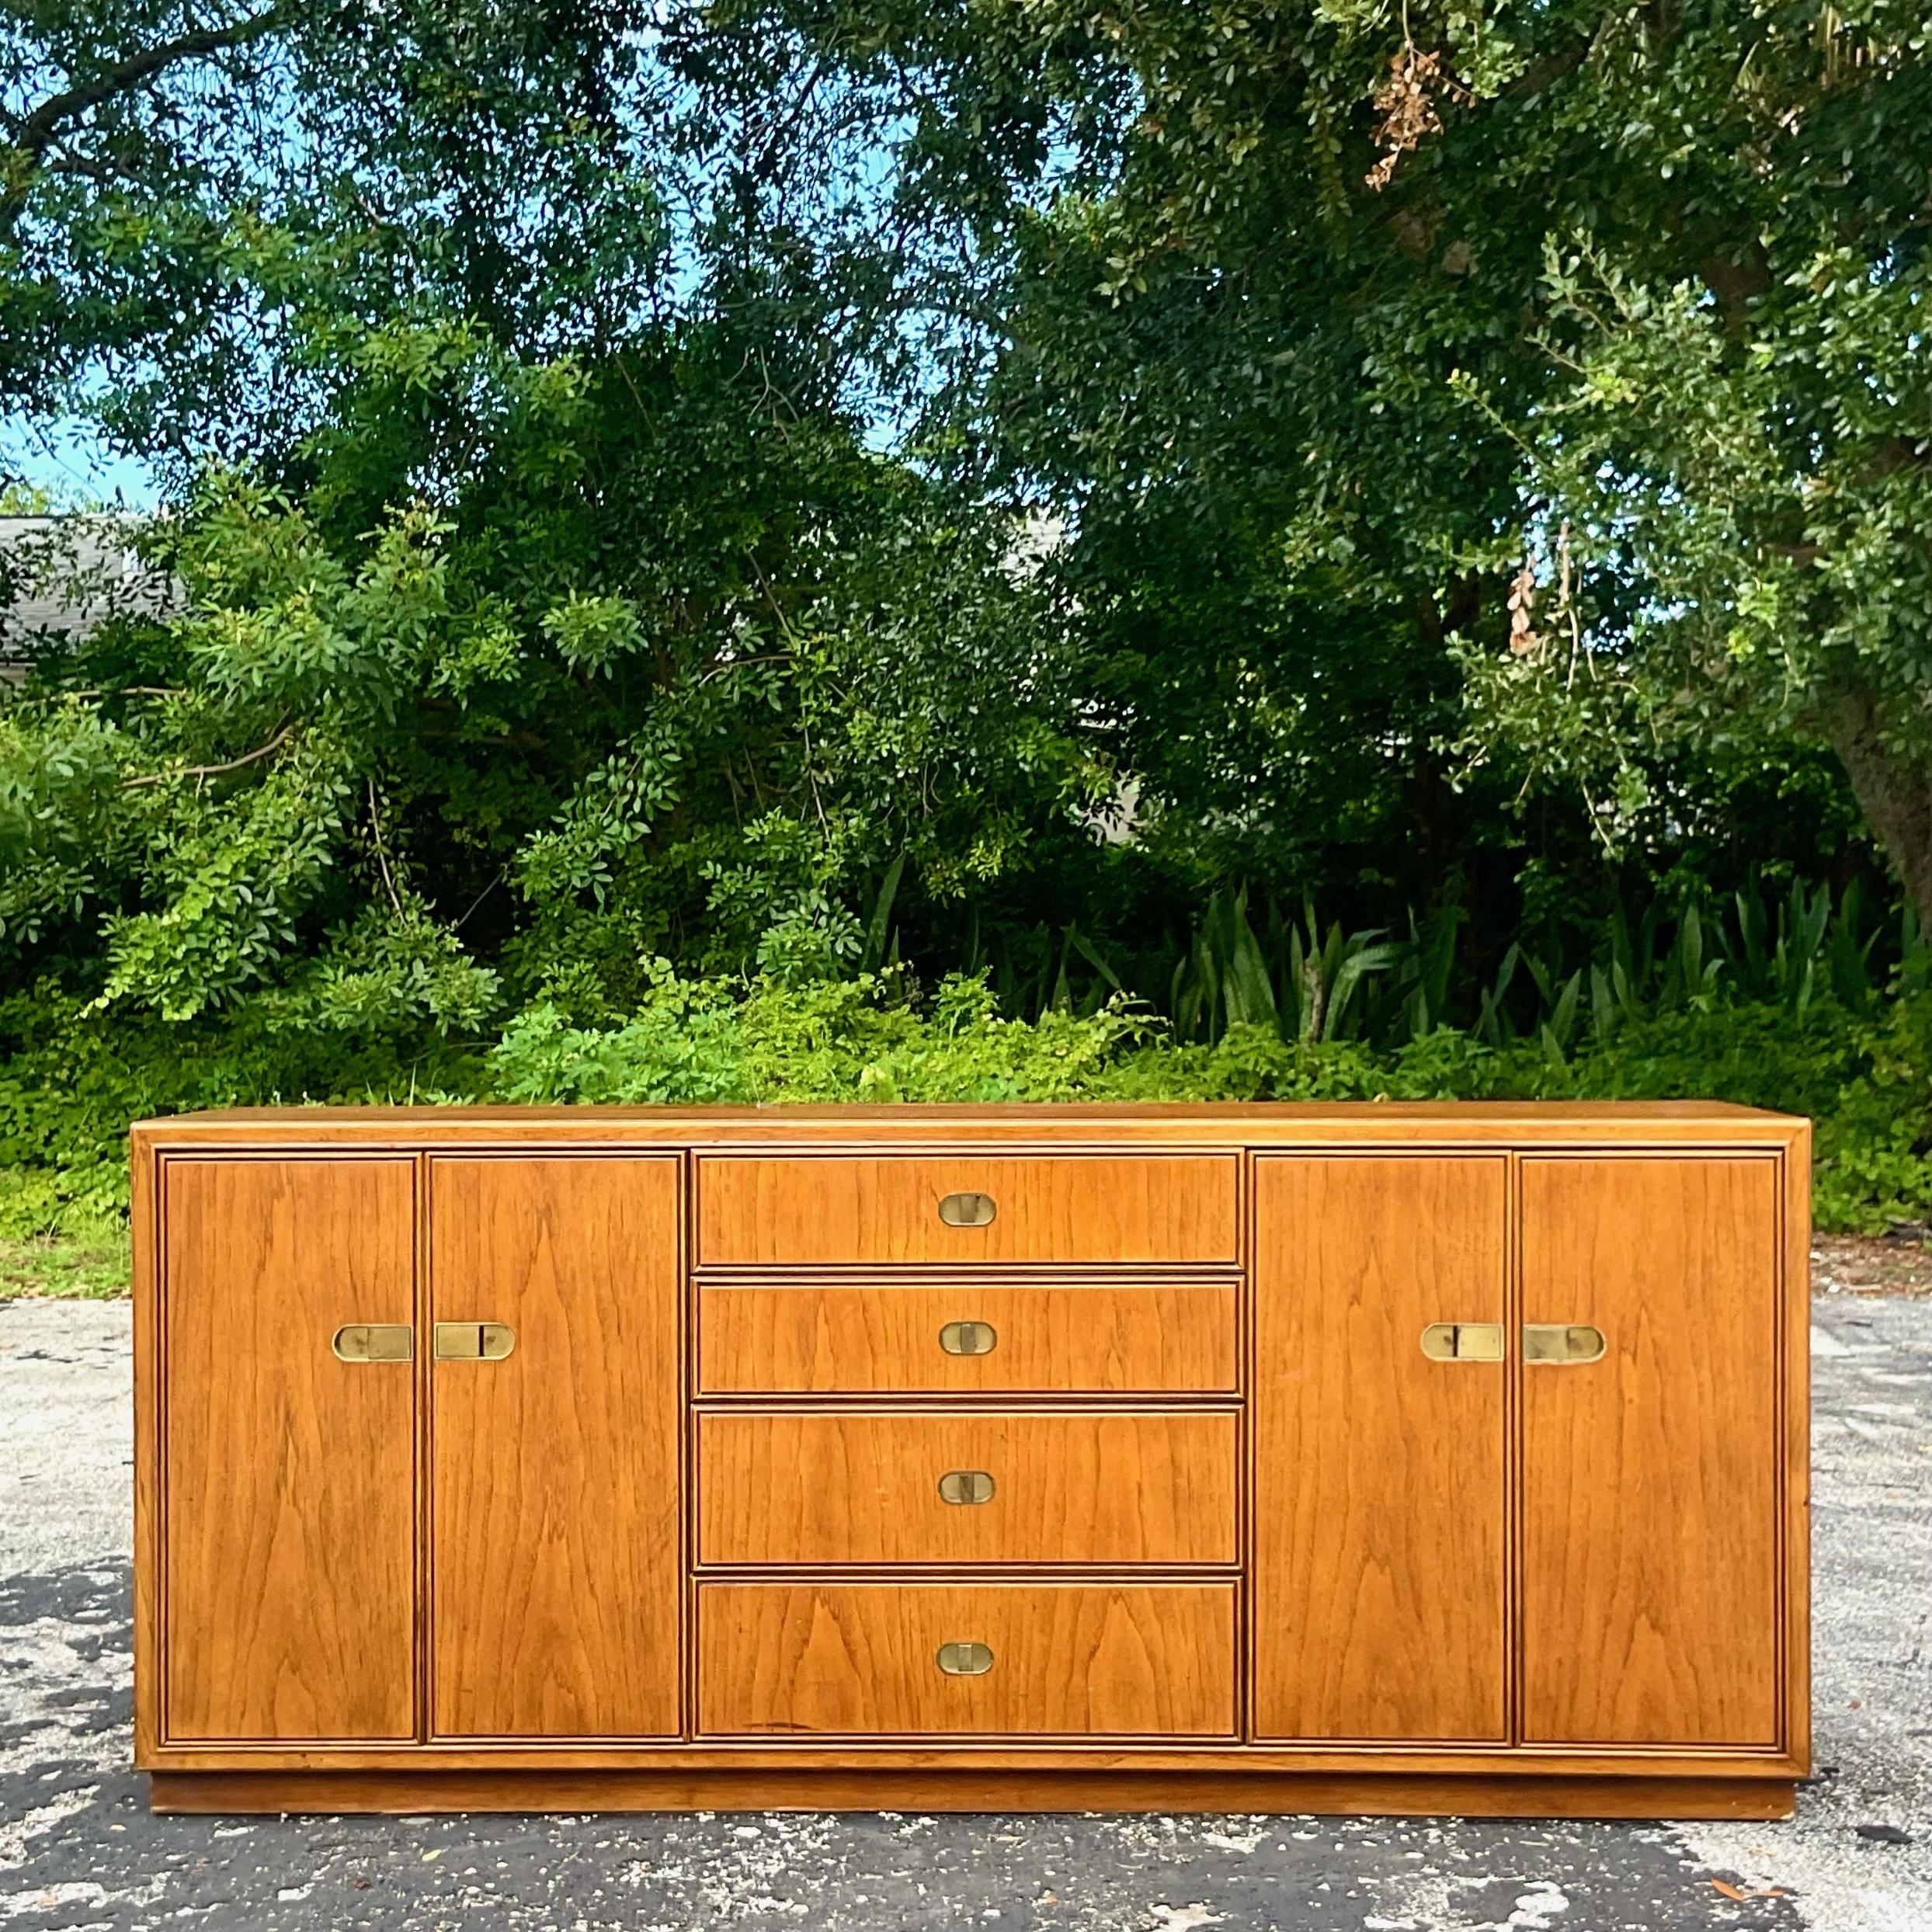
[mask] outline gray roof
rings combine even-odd
[[[164,613],[179,603],[179,586],[140,558],[135,543],[144,518],[133,512],[0,516],[0,670],[17,678],[23,666],[54,640],[79,641],[113,615]]]

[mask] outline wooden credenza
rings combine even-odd
[[[136,1727],[156,1807],[203,1809],[752,1807],[1334,1810],[1777,1817],[1807,1770],[1807,1123],[1712,1103],[1329,1107],[245,1111],[146,1122],[134,1129],[137,1317]]]

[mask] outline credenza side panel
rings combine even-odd
[[[507,1326],[515,1343],[503,1359],[438,1359],[433,1364],[432,1414],[433,1734],[438,1737],[673,1737],[680,1732],[679,1226],[682,1163],[676,1155],[434,1158],[430,1168],[430,1275],[436,1322]]]
[[[163,1165],[162,1287],[165,1734],[169,1741],[408,1740],[415,1737],[415,1396],[409,1360],[343,1361],[331,1343],[346,1323],[414,1326],[413,1161],[408,1158],[172,1159]]]
[[[1778,1376],[1780,1165],[1774,1158],[1677,1155],[1526,1159],[1522,1165],[1524,1316],[1527,1324],[1593,1324],[1605,1340],[1600,1360],[1524,1364],[1524,1737],[1531,1743],[1770,1746],[1778,1741],[1781,1698]]]
[[[1508,1166],[1501,1155],[1403,1157],[1367,1154],[1256,1159],[1253,1568],[1254,1736],[1263,1739],[1501,1743],[1506,1736],[1506,1363],[1496,1359],[1433,1360],[1422,1350],[1423,1330],[1435,1322],[1501,1325],[1505,1319]]]

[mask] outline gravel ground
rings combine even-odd
[[[151,1817],[130,1757],[128,1313],[125,1304],[0,1303],[0,1928],[125,1932],[185,1923],[214,1932],[321,1932],[352,1927],[415,1932],[481,1923],[543,1932],[682,1932],[693,1927],[897,1932],[969,1924],[989,1932],[1190,1932],[1211,1927],[1381,1932],[1677,1932],[1678,1927],[1815,1927],[1821,1932],[1932,1932],[1932,1301],[1836,1294],[1816,1302],[1816,1740],[1819,1767],[1793,1824],[1678,1826],[1230,1818],[850,1816],[249,1819]]]

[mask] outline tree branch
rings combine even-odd
[[[399,916],[403,912],[403,908],[384,846],[374,781],[372,776],[367,781],[367,793],[374,847],[383,882],[393,909]]]
[[[1698,276],[1716,300],[1725,335],[1736,339],[1742,336],[1748,325],[1750,303],[1774,288],[1777,281],[1761,244],[1753,238],[1737,247],[1711,248],[1696,265]]]
[[[287,740],[296,728],[293,721],[262,745],[234,759],[213,764],[183,767],[165,772],[140,775],[123,780],[123,789],[131,789],[158,784],[170,779],[207,777],[222,774],[245,767],[269,756]]]
[[[49,148],[74,122],[118,96],[130,92],[170,67],[243,45],[271,32],[286,19],[283,0],[277,0],[268,8],[224,27],[193,30],[120,60],[92,76],[44,99],[12,124],[11,144],[26,163],[8,170],[13,179],[0,202],[0,234],[9,233],[17,224]]]

